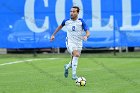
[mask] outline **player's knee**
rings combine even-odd
[[[80,57],[80,55],[78,51],[76,54],[76,57]]]
[[[73,54],[73,56],[78,57],[80,57],[80,53],[78,51],[74,51]]]

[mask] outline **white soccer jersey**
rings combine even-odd
[[[83,31],[87,31],[88,29],[87,25],[86,24],[82,18],[79,18],[79,19],[72,21],[74,20],[68,19],[63,20],[63,21],[61,25],[66,27],[67,31],[67,42],[69,43],[73,43],[79,45],[83,46],[82,45],[83,36],[81,35],[83,35]]]

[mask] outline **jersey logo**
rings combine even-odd
[[[75,26],[72,26],[72,31],[75,31]]]

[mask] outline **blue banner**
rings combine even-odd
[[[55,40],[52,42],[50,42],[50,37],[58,25],[60,25],[63,19],[71,17],[70,16],[70,10],[73,5],[79,6],[80,8],[80,12],[79,17],[83,18],[89,27],[89,30],[91,34],[88,40],[83,42],[83,46],[86,47],[92,48],[97,47],[102,47],[125,46],[132,46],[130,47],[140,46],[140,6],[140,1],[138,0],[8,0],[8,2],[4,0],[1,0],[0,3],[0,48],[50,48],[55,48],[60,47],[65,48],[66,46],[65,44],[66,32],[65,28],[60,31],[56,36]]]

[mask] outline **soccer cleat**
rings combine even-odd
[[[74,74],[73,76],[72,74],[72,79],[75,80],[78,78],[76,74]]]
[[[64,67],[64,75],[66,79],[68,76],[68,69],[66,69],[67,64],[65,64]]]

